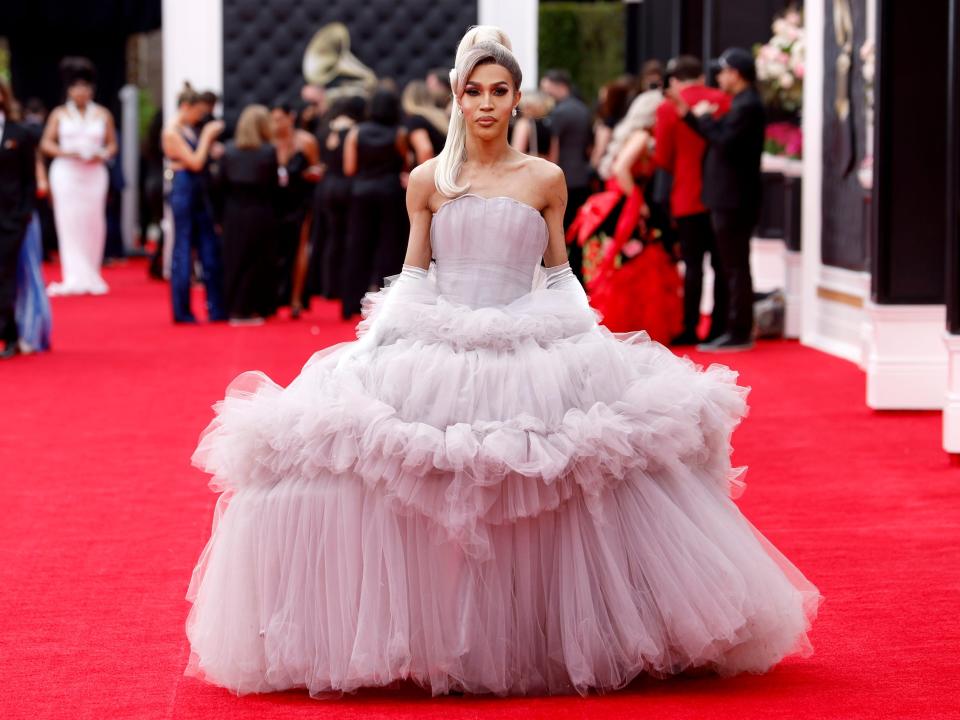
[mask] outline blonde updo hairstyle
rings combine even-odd
[[[466,132],[465,119],[462,112],[458,112],[459,102],[471,74],[476,67],[486,64],[495,64],[504,67],[511,75],[516,93],[522,84],[522,74],[518,63],[512,52],[512,45],[506,33],[498,27],[487,25],[471,27],[461,40],[457,48],[455,66],[450,72],[450,83],[453,96],[453,106],[444,147],[437,157],[435,172],[435,185],[442,195],[452,198],[461,195],[469,190],[469,184],[463,185],[458,184],[459,173],[466,158]]]

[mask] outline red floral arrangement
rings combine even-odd
[[[791,122],[778,122],[768,125],[766,129],[764,151],[770,154],[797,159],[802,157],[802,129]]]

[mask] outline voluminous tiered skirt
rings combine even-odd
[[[187,631],[193,651],[187,671],[242,694],[304,687],[315,695],[411,680],[438,694],[454,690],[503,694],[583,692],[619,688],[641,673],[663,676],[698,667],[725,674],[765,671],[789,654],[810,652],[807,634],[820,600],[816,588],[747,521],[731,498],[741,484],[729,461],[731,433],[746,411],[746,392],[724,366],[702,370],[640,334],[614,337],[586,310],[553,290],[538,290],[505,307],[474,309],[444,300],[428,279],[407,286],[378,321],[378,308],[391,289],[370,297],[375,338],[318,352],[287,389],[258,373],[245,373],[233,383],[193,457],[220,491],[213,532],[190,583]]]

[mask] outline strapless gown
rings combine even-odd
[[[358,341],[318,351],[286,389],[254,371],[234,380],[193,456],[220,495],[211,536],[190,581],[187,631],[192,651],[186,672],[240,693],[306,688],[315,696],[410,680],[439,693],[541,694],[614,690],[642,673],[665,677],[695,667],[727,674],[765,671],[787,655],[812,651],[806,636],[821,598],[816,588],[747,521],[731,498],[741,485],[730,463],[730,435],[746,411],[746,391],[727,367],[698,368],[640,333],[617,337],[599,325],[582,292],[543,287],[540,263],[547,244],[547,225],[536,209],[509,198],[465,195],[444,204],[434,216],[431,233],[435,262],[424,280],[404,277],[368,298]]]

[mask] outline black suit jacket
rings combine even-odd
[[[711,210],[722,211],[741,210],[747,212],[759,211],[762,191],[761,172],[760,166],[765,134],[765,114],[762,102],[755,89],[749,88],[734,97],[729,112],[718,119],[708,115],[697,117],[691,112],[684,117],[685,122],[708,141],[708,146],[704,159],[703,186],[702,198],[705,206]]]
[[[0,234],[21,232],[29,221],[35,205],[36,184],[35,165],[35,147],[32,135],[21,125],[7,118],[0,140]]]

